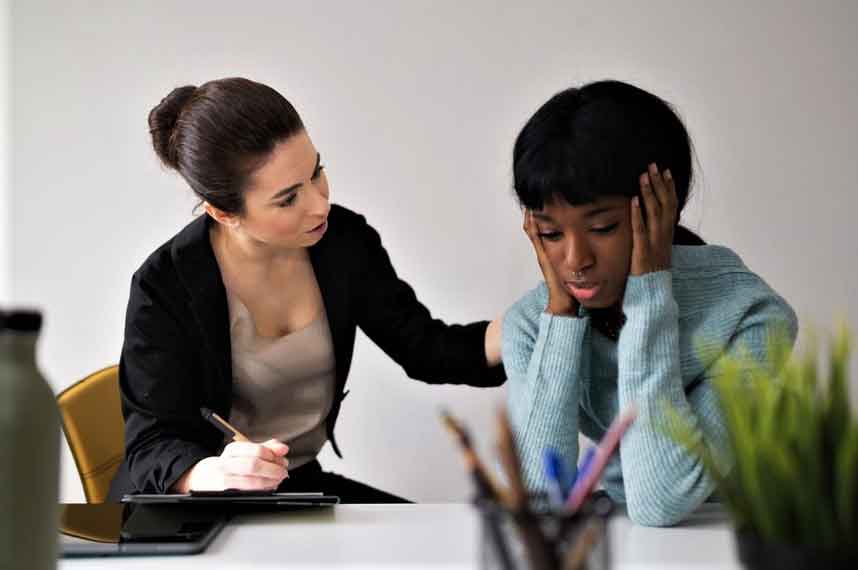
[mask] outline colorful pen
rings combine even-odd
[[[544,462],[545,472],[548,484],[548,489],[549,499],[552,506],[557,508],[562,507],[569,489],[569,479],[566,467],[564,461],[557,451],[551,448],[547,448],[544,453]]]
[[[597,447],[589,470],[575,484],[566,502],[566,507],[572,511],[577,511],[600,479],[603,471],[611,456],[616,450],[624,433],[634,421],[637,415],[636,408],[631,407],[615,418]]]
[[[577,470],[576,476],[572,483],[571,487],[567,489],[566,496],[568,499],[568,495],[577,483],[584,478],[591,468],[593,458],[594,458],[597,446],[593,445],[587,449],[583,458]]]

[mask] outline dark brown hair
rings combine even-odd
[[[296,110],[280,93],[268,86],[242,78],[226,78],[208,82],[198,87],[186,86],[175,88],[150,111],[148,121],[154,149],[164,165],[179,172],[199,198],[228,213],[244,213],[243,192],[253,171],[262,165],[277,144],[302,131],[304,126]]]

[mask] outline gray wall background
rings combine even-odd
[[[47,313],[38,359],[56,391],[118,358],[130,276],[146,255],[191,219],[194,202],[181,179],[160,169],[147,137],[146,113],[173,87],[236,74],[274,85],[297,106],[327,165],[333,200],[362,212],[380,232],[397,269],[435,314],[453,322],[495,317],[540,277],[511,194],[512,140],[529,115],[552,94],[572,84],[607,77],[629,80],[672,101],[688,123],[702,169],[684,221],[711,242],[731,246],[793,304],[805,323],[829,329],[837,316],[858,324],[856,252],[854,242],[858,136],[858,4],[851,2],[592,2],[533,0],[529,2],[253,2],[142,2],[7,0],[2,3],[12,37],[1,49],[0,77],[11,98],[0,92],[3,149],[11,167],[0,195],[0,301],[36,304]],[[407,379],[401,369],[365,338],[360,336],[338,434],[346,458],[341,462],[326,448],[321,459],[326,467],[420,501],[464,500],[470,491],[455,449],[437,421],[437,408],[444,405],[468,420],[488,454],[492,448],[494,408],[504,399],[501,390],[427,386]],[[67,451],[60,490],[66,501],[83,497]]]
[[[10,138],[11,134],[10,115],[11,106],[10,97],[10,69],[11,33],[9,0],[0,0],[0,300],[7,300],[11,294],[11,281],[9,273],[9,258],[11,250],[11,237],[9,204],[10,190]]]

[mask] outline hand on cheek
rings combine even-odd
[[[668,168],[661,173],[654,162],[647,171],[640,176],[641,197],[632,197],[631,220],[633,239],[633,247],[630,274],[636,276],[669,269],[671,265],[672,241],[677,215],[677,199],[674,180]],[[642,197],[646,214],[646,220],[640,204]]]
[[[549,292],[549,300],[546,312],[556,315],[577,316],[578,310],[578,302],[567,290],[561,278],[557,276],[545,251],[532,211],[526,209],[524,213],[524,222],[523,229],[530,240],[536,254],[539,265]]]

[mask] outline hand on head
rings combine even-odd
[[[643,210],[640,206],[640,197],[632,198],[631,218],[633,245],[630,274],[634,276],[670,269],[673,237],[677,214],[677,198],[675,184],[669,169],[660,172],[656,164],[651,163],[648,171],[640,175],[641,194],[643,201]]]

